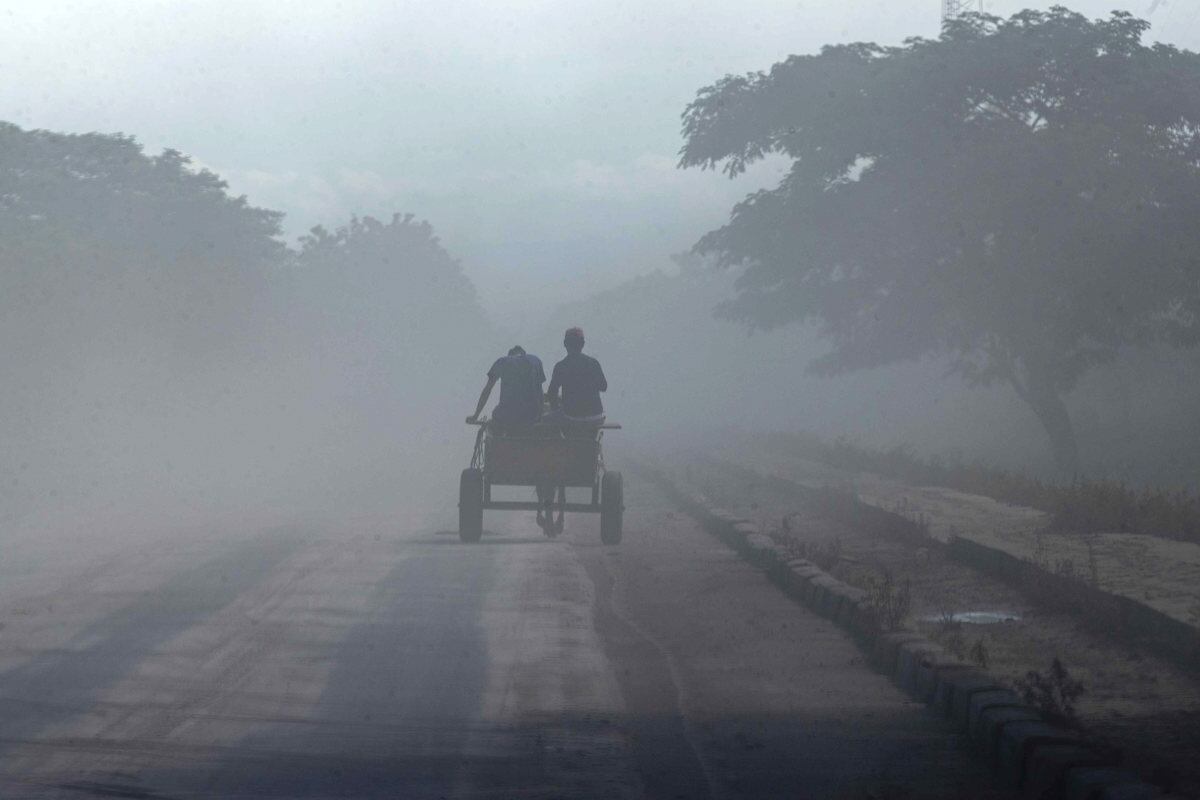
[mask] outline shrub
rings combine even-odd
[[[1049,720],[1073,727],[1079,727],[1079,721],[1076,713],[1075,704],[1079,697],[1085,693],[1084,684],[1072,678],[1059,659],[1054,657],[1047,675],[1035,670],[1028,671],[1024,679],[1018,679],[1013,683],[1026,703],[1036,708]]]
[[[901,584],[897,584],[890,570],[884,569],[880,578],[869,581],[867,588],[867,604],[868,612],[879,629],[889,631],[897,630],[901,627],[911,608],[911,588],[910,581],[906,580]]]
[[[955,618],[953,612],[943,609],[939,614],[937,626],[933,633],[933,638],[959,659],[966,658],[966,641],[963,629],[963,623]]]
[[[842,557],[842,546],[840,540],[833,538],[820,541],[799,541],[799,549],[802,557],[815,564],[828,573]]]
[[[989,663],[989,652],[982,637],[980,637],[971,648],[969,654],[969,658],[982,669],[987,670]]]

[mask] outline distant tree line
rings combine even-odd
[[[491,330],[470,282],[427,223],[401,214],[387,221],[357,217],[334,229],[316,228],[292,247],[281,238],[282,213],[253,206],[216,175],[174,150],[149,155],[133,137],[116,134],[63,134],[0,123],[0,329],[5,339],[0,358],[6,389],[0,396],[0,427],[7,453],[0,493],[15,494],[41,464],[44,488],[88,459],[109,476],[131,469],[166,470],[167,455],[149,448],[189,427],[223,437],[276,424],[277,438],[303,438],[322,428],[349,441],[380,441],[379,420],[400,420],[384,436],[433,426],[429,405],[456,390],[468,356],[463,346]]]
[[[399,214],[386,224],[370,218],[355,219],[331,232],[318,226],[292,250],[281,241],[282,213],[250,206],[245,197],[230,196],[226,182],[208,170],[192,168],[188,158],[173,149],[149,156],[131,136],[98,134],[66,135],[0,123],[0,287],[7,312],[43,318],[47,324],[106,329],[111,332],[145,330],[183,348],[219,347],[252,321],[259,305],[275,288],[311,280],[324,271],[338,276],[322,285],[325,301],[360,318],[364,309],[389,319],[398,330],[411,320],[409,336],[453,320],[478,324],[483,316],[470,283],[426,223]],[[348,292],[359,295],[352,308],[346,305]]]

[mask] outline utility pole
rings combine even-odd
[[[942,19],[943,23],[968,12],[983,12],[983,0],[942,0]]]

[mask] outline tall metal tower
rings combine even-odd
[[[964,13],[974,11],[983,12],[983,0],[942,0],[941,4],[942,8],[942,21],[944,22],[959,16]]]

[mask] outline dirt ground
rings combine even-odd
[[[1086,689],[1077,706],[1079,720],[1090,735],[1122,750],[1129,764],[1137,766],[1147,779],[1168,783],[1181,793],[1200,796],[1200,764],[1195,757],[1195,743],[1200,740],[1200,681],[1165,661],[1100,638],[1068,615],[1039,610],[1012,587],[943,557],[936,548],[925,548],[853,530],[816,510],[801,497],[773,490],[711,460],[704,453],[662,458],[659,464],[687,465],[668,469],[676,480],[687,482],[719,506],[746,516],[799,556],[813,558],[815,552],[838,578],[865,588],[889,571],[898,586],[909,585],[912,597],[908,624],[970,660],[981,656],[990,672],[1014,684],[1032,669],[1045,673],[1056,656]],[[1013,619],[992,624],[955,623],[949,617],[966,612],[998,612]]]
[[[754,469],[812,487],[851,486],[863,502],[928,521],[931,535],[943,542],[953,535],[960,535],[1038,563],[1049,569],[1064,568],[1097,584],[1101,589],[1132,598],[1190,625],[1200,625],[1200,545],[1163,538],[1111,532],[1084,536],[1048,531],[1049,515],[1040,511],[940,487],[915,486],[869,473],[844,471],[802,458],[765,451],[748,443],[734,441],[711,453],[715,457],[728,459]]]

